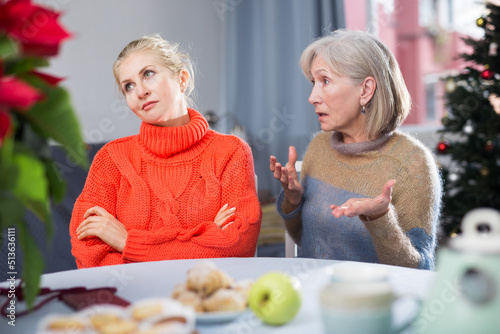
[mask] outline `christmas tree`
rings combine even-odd
[[[476,24],[484,30],[484,37],[478,40],[470,38],[464,39],[465,43],[473,48],[471,53],[459,55],[467,62],[465,68],[456,75],[445,78],[445,92],[447,110],[442,120],[443,127],[440,131],[442,138],[436,148],[442,164],[442,173],[444,184],[442,223],[443,231],[449,235],[460,232],[460,223],[463,216],[470,210],[480,207],[500,208],[500,56],[497,48],[500,43],[500,7],[487,2],[485,15],[477,19]]]

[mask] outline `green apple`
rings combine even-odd
[[[299,310],[301,305],[301,295],[299,290],[294,283],[289,275],[278,271],[274,271],[263,275],[253,284],[250,290],[248,298],[249,307],[258,317],[262,319],[264,323],[271,325],[282,325],[293,319]]]

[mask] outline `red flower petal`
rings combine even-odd
[[[52,44],[44,43],[46,44],[41,43],[37,43],[29,42],[27,43],[22,43],[21,48],[23,54],[31,55],[36,56],[54,56],[58,54],[59,50],[59,43]]]
[[[42,79],[47,83],[50,85],[55,86],[59,83],[65,79],[57,77],[44,73],[36,71],[32,70],[34,71],[29,72],[37,76]]]
[[[4,77],[0,79],[0,107],[13,108],[18,108],[22,110],[28,109],[34,104],[38,101],[43,98],[43,94],[38,91],[26,83],[13,77]]]
[[[12,122],[11,121],[8,112],[1,110],[0,111],[0,145],[1,147],[4,139],[10,131]]]
[[[23,50],[31,54],[41,56],[51,56],[57,54],[58,47],[62,40],[70,36],[58,22],[59,13],[31,3],[28,1],[16,0],[18,1],[10,1],[0,7],[0,28],[5,29],[10,36],[20,41],[23,46]]]

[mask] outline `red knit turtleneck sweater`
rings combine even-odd
[[[261,211],[256,192],[253,159],[249,146],[237,137],[221,134],[208,129],[208,124],[202,115],[193,109],[188,109],[190,120],[188,125],[177,127],[159,127],[143,122],[138,135],[123,138],[108,143],[95,156],[83,190],[75,204],[70,225],[72,252],[79,268],[126,263],[131,262],[176,259],[254,256],[260,228]],[[127,228],[128,236],[123,253],[115,250],[96,237],[77,240],[76,229],[83,220],[84,213],[93,206],[100,206],[116,217]],[[237,210],[229,219],[234,222],[222,231],[213,221],[220,208],[227,203]]]

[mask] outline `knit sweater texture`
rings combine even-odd
[[[202,115],[193,109],[188,109],[190,120],[188,125],[177,127],[159,127],[142,122],[139,134],[115,140],[105,145],[96,155],[93,161],[83,190],[75,203],[70,226],[72,252],[79,268],[156,260],[228,257],[254,257],[259,233],[262,213],[256,192],[253,158],[250,148],[245,142],[234,136],[221,134],[209,129],[206,121]],[[123,252],[116,251],[97,237],[77,239],[76,230],[83,220],[84,213],[93,206],[99,206],[105,209],[126,227],[128,235]],[[228,219],[231,224],[222,230],[213,222],[217,212],[227,202],[229,208],[236,207],[235,214]]]
[[[409,135],[397,131],[372,142],[348,144],[343,144],[340,133],[322,132],[314,137],[304,157],[301,174],[301,181],[304,191],[303,199],[298,208],[291,212],[286,207],[283,192],[279,196],[277,206],[279,212],[285,221],[288,232],[299,246],[298,255],[304,257],[378,263],[425,269],[433,269],[436,240],[436,233],[441,201],[441,183],[436,163],[430,151]],[[330,204],[340,205],[351,198],[373,198],[381,194],[385,183],[391,179],[397,180],[392,191],[392,200],[387,214],[378,219],[371,221],[362,220],[359,216],[334,218]]]

